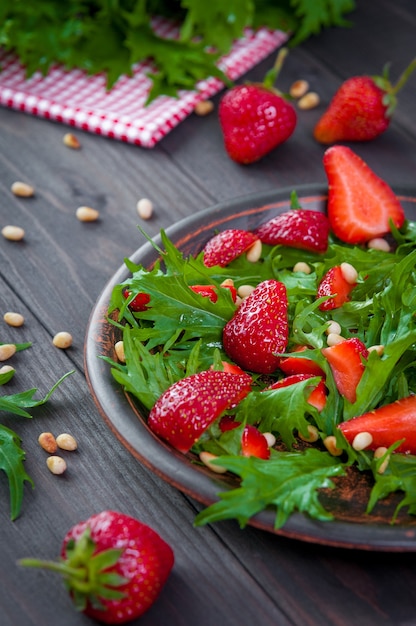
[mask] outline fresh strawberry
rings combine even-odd
[[[337,142],[354,141],[366,141],[374,139],[386,131],[389,126],[392,115],[397,104],[397,94],[404,84],[410,74],[416,67],[416,58],[408,67],[394,86],[391,83],[386,72],[381,76],[355,76],[345,81],[334,95],[327,109],[316,125],[314,131],[314,136],[317,141],[323,144],[332,144]]]
[[[319,306],[320,310],[327,311],[341,307],[344,303],[349,301],[351,292],[355,286],[346,280],[342,271],[341,266],[337,265],[329,269],[322,279],[318,287],[317,296],[319,298],[327,296],[331,296],[329,299],[323,302]]]
[[[226,432],[234,429],[240,426],[241,422],[236,421],[232,415],[225,415],[220,419],[219,423],[219,427],[221,431],[222,432]]]
[[[406,440],[394,451],[409,454],[416,454],[416,396],[412,395],[388,404],[342,423],[338,426],[351,445],[356,435],[362,432],[369,432],[372,436],[372,441],[368,448],[374,450],[380,447],[389,447],[394,443],[402,439]]]
[[[240,164],[249,164],[259,160],[289,138],[295,130],[297,119],[296,111],[291,104],[272,87],[274,83],[287,51],[282,49],[277,58],[274,68],[268,72],[263,84],[252,84],[236,85],[225,93],[219,105],[219,118],[224,140],[225,148],[231,159]]]
[[[148,305],[150,301],[150,297],[147,293],[139,292],[129,303],[128,305],[131,311],[137,312],[144,311],[148,309]],[[128,288],[124,288],[122,292],[124,297],[127,299],[131,296],[131,292]]]
[[[244,369],[263,374],[268,374],[274,371],[279,365],[279,357],[275,354],[284,352],[288,342],[288,305],[286,289],[284,284],[273,279],[269,279],[260,283],[242,303],[229,322],[225,325],[223,333],[223,346],[225,351],[230,358]]]
[[[149,609],[159,595],[169,575],[174,563],[174,555],[170,546],[150,527],[127,515],[112,511],[104,511],[74,525],[64,537],[61,550],[61,558],[59,562],[43,561],[32,559],[24,559],[20,561],[22,565],[49,569],[62,574],[77,609],[94,619],[107,624],[121,624],[137,618]]]
[[[356,399],[356,390],[362,376],[365,367],[363,361],[368,358],[368,351],[364,344],[357,338],[350,338],[338,344],[322,349],[322,353],[329,363],[334,378],[335,384],[340,394],[346,398],[350,403],[354,403]]]
[[[190,285],[191,290],[200,295],[209,298],[213,303],[217,302],[218,298],[218,291],[216,287],[212,285]],[[229,289],[232,298],[234,302],[236,302],[237,296],[237,291],[235,287],[231,285],[225,285],[220,287],[224,288]]]
[[[306,374],[324,376],[324,372],[318,364],[311,359],[305,357],[289,356],[281,359],[279,363],[279,367],[287,376],[301,374]],[[293,349],[292,353],[300,353],[308,350],[308,346],[298,346]]]
[[[174,448],[184,453],[188,452],[203,433],[224,411],[236,405],[247,395],[251,388],[251,377],[247,374],[234,374],[229,372],[214,370],[207,370],[181,379],[168,388],[157,401],[149,413],[148,424],[152,431],[170,443]]]
[[[224,267],[250,249],[259,238],[251,232],[238,229],[227,229],[220,232],[209,240],[204,247],[203,252],[204,266],[211,267],[217,265]]]
[[[324,381],[321,379],[314,387],[310,393],[307,400],[309,404],[313,405],[317,410],[321,411],[324,407],[326,403],[326,387]],[[293,374],[277,381],[268,387],[268,389],[277,389],[290,386],[308,379],[314,378],[314,374]]]
[[[404,210],[394,192],[386,182],[377,176],[369,166],[354,152],[346,146],[333,146],[326,150],[323,159],[324,166],[328,180],[328,199],[327,212],[332,231],[342,241],[351,244],[363,244],[376,237],[381,237],[390,232],[390,220],[398,229],[402,226],[405,219]]]
[[[243,431],[241,441],[241,449],[242,455],[247,457],[254,456],[266,460],[270,458],[270,449],[266,438],[254,425],[246,425]]]
[[[323,213],[312,210],[297,209],[285,212],[271,219],[256,229],[255,233],[263,243],[271,245],[283,245],[315,252],[322,253],[326,251],[328,246],[329,226],[329,222],[327,216]]]

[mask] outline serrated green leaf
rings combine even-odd
[[[20,512],[23,498],[23,491],[24,483],[28,482],[33,485],[33,481],[24,469],[23,462],[25,459],[25,453],[21,446],[21,440],[17,434],[13,431],[0,424],[0,469],[6,473],[9,485],[10,501],[10,516],[12,520],[16,519]]]

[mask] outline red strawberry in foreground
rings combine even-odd
[[[266,460],[270,458],[270,449],[266,438],[254,425],[246,425],[243,431],[241,441],[241,449],[242,455],[247,457],[254,456]]]
[[[377,176],[367,164],[354,152],[346,146],[334,146],[326,150],[323,158],[323,162],[328,181],[328,201],[327,212],[332,231],[341,241],[352,244],[363,244],[376,237],[381,237],[390,232],[390,219],[398,229],[403,225],[405,218],[404,210],[394,192],[386,182]]]
[[[251,390],[251,377],[247,374],[236,374],[224,371],[208,370],[187,377],[178,381],[166,390],[151,409],[148,420],[148,424],[152,431],[168,442],[179,451],[184,453],[188,452],[203,433],[223,412],[239,403]]]
[[[352,444],[356,435],[362,432],[369,432],[372,436],[372,442],[367,448],[374,450],[380,447],[387,447],[402,439],[406,440],[394,451],[411,454],[416,454],[416,396],[409,396],[344,422],[338,426],[348,441]]]
[[[219,105],[219,118],[224,140],[225,148],[231,159],[241,164],[249,164],[259,160],[289,138],[294,131],[297,121],[297,115],[292,105],[274,90],[272,86],[280,69],[287,50],[282,48],[277,58],[275,66],[267,75],[263,84],[248,84],[235,86],[226,92]]]
[[[364,344],[357,338],[349,338],[342,342],[333,346],[321,349],[322,353],[329,363],[334,379],[337,388],[340,394],[346,398],[350,403],[354,403],[356,399],[356,390],[362,376],[365,367],[362,360],[368,359],[368,351]]]
[[[268,374],[274,371],[279,365],[279,358],[275,354],[284,352],[288,342],[288,305],[286,289],[285,285],[273,279],[261,282],[242,303],[230,321],[225,325],[223,333],[223,346],[225,351],[230,358],[244,369],[259,373]]]
[[[247,251],[255,244],[258,239],[256,235],[248,231],[236,229],[226,229],[216,235],[208,241],[203,250],[204,266],[211,267],[217,265],[225,267],[235,259]]]
[[[334,266],[325,274],[318,287],[317,296],[319,298],[327,296],[331,296],[329,299],[321,303],[319,307],[321,310],[326,311],[332,310],[340,307],[350,299],[350,293],[356,285],[347,281],[344,276],[341,266]]]
[[[92,618],[108,624],[121,624],[141,616],[157,599],[169,575],[174,563],[174,555],[170,546],[150,527],[131,517],[121,513],[112,511],[103,511],[72,527],[64,538],[61,550],[61,560],[57,562],[48,562],[31,559],[23,559],[19,563],[26,566],[46,568],[62,574],[77,609]]]
[[[311,251],[313,252],[322,253],[326,251],[328,246],[329,226],[329,221],[325,214],[317,211],[311,210],[296,209],[285,212],[273,218],[256,229],[255,233],[263,243],[271,245],[283,245]]]
[[[328,107],[316,125],[314,131],[314,136],[317,141],[323,144],[331,144],[342,141],[366,141],[374,139],[383,133],[388,127],[394,110],[397,104],[397,94],[406,81],[411,72],[416,68],[416,58],[404,72],[394,87],[386,74],[380,77],[356,76],[346,80],[335,94]]]

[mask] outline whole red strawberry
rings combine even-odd
[[[20,561],[22,565],[49,569],[61,573],[77,609],[89,616],[107,624],[121,624],[141,616],[156,600],[171,571],[174,561],[174,555],[170,546],[150,527],[127,515],[112,511],[104,511],[72,526],[64,538],[61,550],[61,560],[57,562],[42,561],[31,559],[24,559]]]
[[[316,125],[314,131],[314,136],[317,141],[327,145],[342,141],[367,141],[376,138],[388,128],[393,112],[397,105],[397,94],[404,84],[410,74],[416,67],[416,59],[414,59],[393,87],[388,77],[387,68],[382,76],[355,76],[345,81],[333,97],[327,109]]]
[[[286,141],[293,134],[297,121],[297,116],[294,108],[283,96],[273,89],[272,85],[282,64],[286,52],[284,48],[278,57],[275,67],[268,74],[263,84],[247,84],[235,86],[226,92],[219,105],[219,119],[223,135],[225,148],[231,159],[240,164],[249,164],[259,160],[279,145]]]

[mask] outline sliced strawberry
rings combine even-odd
[[[336,386],[340,394],[346,398],[349,402],[354,403],[356,399],[356,390],[362,376],[365,367],[362,360],[368,358],[368,351],[364,344],[357,338],[350,338],[338,344],[322,349],[322,353],[330,365]]]
[[[205,246],[203,251],[204,257],[204,264],[208,267],[218,265],[222,267],[226,266],[249,249],[258,239],[256,235],[248,231],[236,229],[227,229],[219,233],[209,240]]]
[[[218,298],[218,291],[216,287],[212,285],[191,285],[190,287],[192,291],[202,296],[210,299],[213,303],[217,302]],[[235,287],[231,285],[222,285],[221,288],[225,288],[229,289],[232,298],[234,302],[236,302],[237,296],[237,291]]]
[[[254,425],[246,425],[243,431],[241,442],[242,455],[247,457],[254,456],[266,460],[270,458],[270,449],[266,438]]]
[[[324,372],[318,364],[311,359],[305,357],[289,356],[281,359],[279,363],[279,367],[286,375],[305,374],[324,376]],[[291,351],[295,354],[309,350],[308,346],[298,346]]]
[[[351,292],[355,286],[346,280],[342,271],[341,266],[334,266],[325,274],[318,288],[317,297],[331,296],[329,299],[321,303],[320,310],[327,311],[341,307],[344,303],[349,301]]]
[[[367,448],[374,450],[380,447],[388,447],[402,439],[406,440],[394,451],[410,454],[416,454],[416,396],[412,395],[404,398],[361,415],[341,424],[338,426],[351,445],[356,435],[362,432],[369,432],[372,436],[372,442]]]
[[[184,378],[175,383],[165,391],[152,408],[149,415],[148,423],[151,430],[164,439],[181,452],[186,453],[210,425],[216,419],[226,410],[238,404],[249,392],[251,388],[251,377],[247,374],[239,375],[222,371],[207,370]]]
[[[321,379],[312,390],[309,395],[307,401],[319,411],[323,409],[326,403],[326,387],[324,381]],[[316,377],[312,374],[294,374],[277,381],[268,387],[268,389],[277,389],[287,387],[311,378]]]
[[[330,226],[327,216],[323,213],[317,211],[311,210],[296,209],[285,212],[273,218],[256,229],[255,233],[263,243],[271,245],[283,245],[320,253],[326,252],[328,245],[328,239]]]
[[[150,301],[150,297],[147,293],[139,292],[131,301],[128,305],[131,311],[137,312],[144,311],[148,309],[148,305]],[[124,297],[127,299],[131,296],[131,292],[128,288],[124,288],[122,292]]]
[[[233,416],[231,415],[225,415],[220,419],[219,426],[221,432],[226,432],[232,430],[233,430],[238,427],[241,423],[235,420]]]
[[[328,204],[327,211],[332,231],[342,241],[352,244],[361,244],[377,237],[381,237],[390,232],[390,219],[398,229],[403,225],[405,218],[404,211],[399,201],[393,191],[384,180],[378,177],[362,159],[348,147],[338,145],[328,148],[324,155],[323,162],[328,180]]]
[[[279,358],[275,355],[284,351],[287,345],[288,337],[288,304],[285,284],[278,281],[271,279],[260,283],[242,303],[230,321],[225,325],[223,333],[223,344],[225,352],[236,363],[246,370],[267,374],[272,372],[279,366]]]

